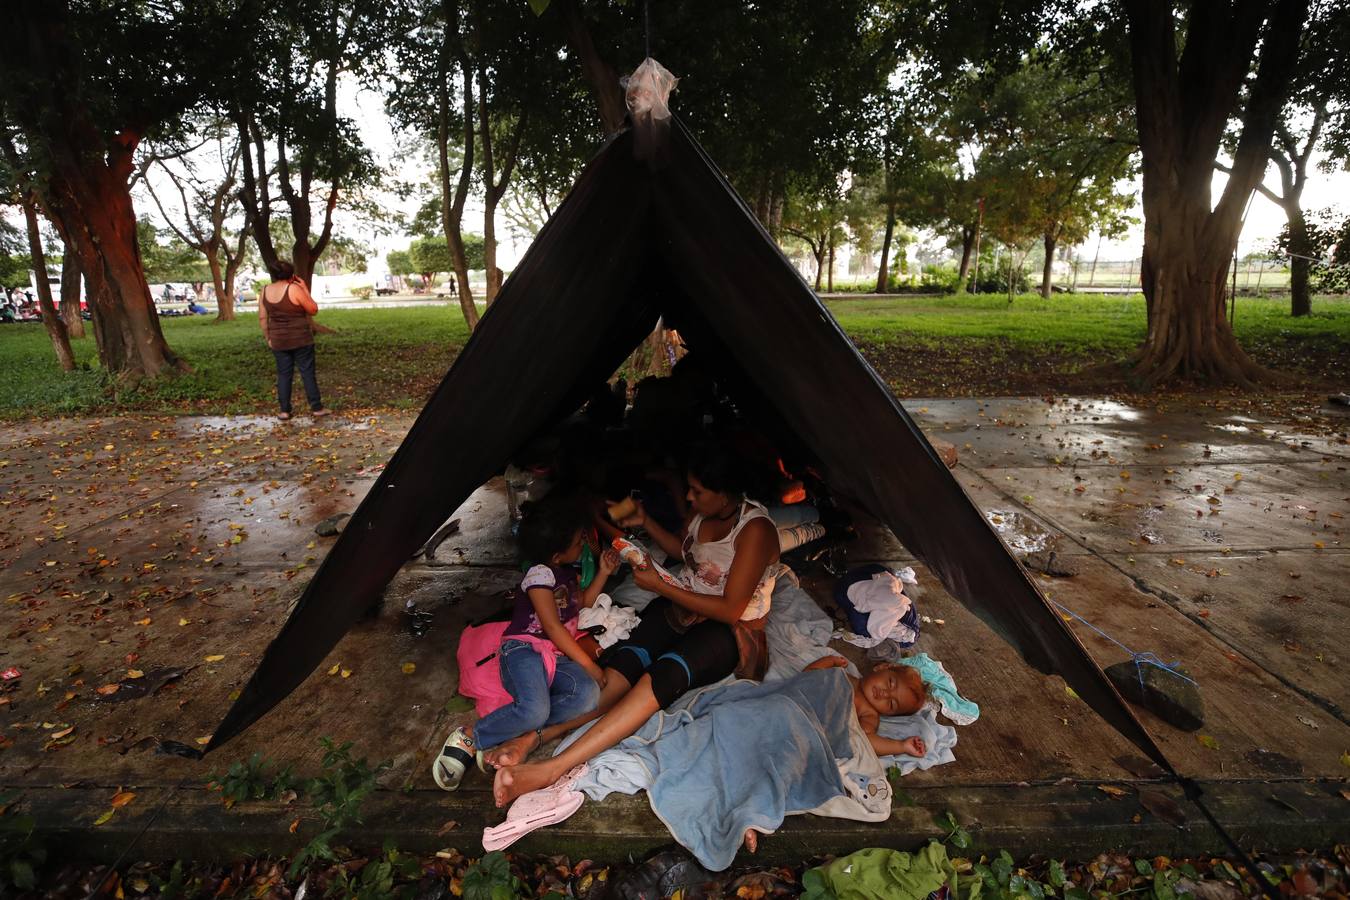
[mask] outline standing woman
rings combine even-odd
[[[323,406],[315,372],[314,325],[310,318],[318,314],[318,308],[303,280],[295,277],[294,265],[281,259],[270,271],[274,281],[261,291],[258,307],[259,322],[268,344],[275,357],[277,370],[277,391],[280,410],[279,419],[291,419],[291,398],[294,370],[298,367],[312,414],[316,417],[328,416],[331,412]]]

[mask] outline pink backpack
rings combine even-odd
[[[459,672],[459,693],[475,701],[476,713],[480,718],[512,702],[513,698],[502,685],[497,654],[509,622],[491,622],[478,626],[469,626],[462,632],[456,655]],[[513,635],[513,639],[535,644],[543,660],[546,674],[551,684],[556,668],[556,650],[550,641],[535,639],[527,636]]]

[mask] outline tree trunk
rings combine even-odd
[[[1309,244],[1306,219],[1301,209],[1295,208],[1288,216],[1290,263],[1291,317],[1305,316],[1311,314],[1311,299],[1309,281],[1310,262],[1308,258],[1311,254]]]
[[[36,210],[32,199],[26,196],[21,201],[26,220],[29,243],[43,323],[51,341],[59,363],[63,371],[74,371],[75,363],[65,325],[53,302]]]
[[[499,270],[496,264],[497,254],[497,241],[495,235],[495,217],[496,203],[490,190],[484,200],[484,244],[485,278],[486,282],[485,293],[485,302],[490,307],[500,287],[497,277]]]
[[[829,238],[828,251],[828,261],[826,281],[827,281],[827,291],[831,292],[834,290],[833,285],[833,279],[835,264],[836,243],[833,235]]]
[[[1147,336],[1137,355],[1135,377],[1147,388],[1175,376],[1216,380],[1251,387],[1271,376],[1240,349],[1224,311],[1224,276],[1237,245],[1244,206],[1265,173],[1275,126],[1296,69],[1300,38],[1308,10],[1307,0],[1192,5],[1183,42],[1177,39],[1173,5],[1132,0],[1125,4],[1142,160],[1145,236],[1140,276],[1148,314]],[[1247,97],[1231,174],[1218,203],[1211,203],[1212,172],[1223,136],[1243,90]],[[1253,58],[1259,57],[1255,78],[1248,78]]]
[[[892,202],[887,205],[887,217],[880,257],[880,263],[876,285],[876,293],[887,293],[889,289],[889,258],[896,220],[896,204]]]
[[[81,338],[85,336],[84,321],[82,317],[80,304],[83,279],[73,249],[67,244],[64,251],[61,278],[61,296],[59,308],[60,314],[65,323],[68,338]]]
[[[967,284],[974,256],[974,251],[979,233],[979,225],[968,225],[962,227],[962,256],[958,272],[957,293],[965,293],[967,289]]]
[[[127,180],[135,139],[127,138],[110,150],[108,163],[86,152],[57,147],[52,148],[53,168],[48,181],[48,206],[78,256],[78,265],[88,279],[95,336],[101,363],[108,371],[131,381],[189,369],[169,348],[163,336],[143,268],[137,241],[136,219]]]
[[[821,290],[824,265],[824,261],[827,248],[823,238],[819,244],[820,245],[812,245],[812,250],[816,265],[816,269],[814,281],[814,288],[817,293]]]
[[[557,8],[563,20],[565,39],[568,45],[577,55],[583,75],[596,99],[605,136],[615,134],[621,129],[626,118],[626,104],[617,73],[613,66],[599,55],[577,0],[555,0],[552,6]]]
[[[233,297],[228,286],[220,264],[218,251],[211,249],[204,253],[212,279],[212,285],[218,309],[216,321],[229,321],[234,319]]]
[[[1043,236],[1045,254],[1045,258],[1042,275],[1041,294],[1043,298],[1050,299],[1053,291],[1053,256],[1056,244],[1056,239],[1052,233],[1048,232]]]
[[[471,332],[475,329],[479,321],[479,317],[469,281],[466,252],[458,229],[450,229],[447,234],[447,241],[454,265],[458,297],[463,314]]]

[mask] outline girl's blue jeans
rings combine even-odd
[[[595,709],[599,701],[600,689],[595,680],[578,664],[566,656],[558,656],[555,674],[551,685],[547,679],[542,658],[533,644],[507,639],[500,647],[498,657],[503,687],[513,697],[513,702],[496,710],[479,720],[474,729],[474,740],[479,749],[490,749],[507,740],[543,727],[568,721]]]

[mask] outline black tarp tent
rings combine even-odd
[[[515,270],[394,455],[342,532],[207,747],[217,748],[269,711],[305,679],[376,599],[402,566],[462,502],[538,434],[579,407],[588,390],[615,370],[665,314],[700,353],[729,361],[823,465],[831,487],[863,504],[963,603],[1041,672],[1058,674],[1106,721],[1169,772],[1175,771],[1101,670],[1020,566],[894,397],[679,120],[674,119],[653,160],[631,130],[616,135],[593,159]]]

